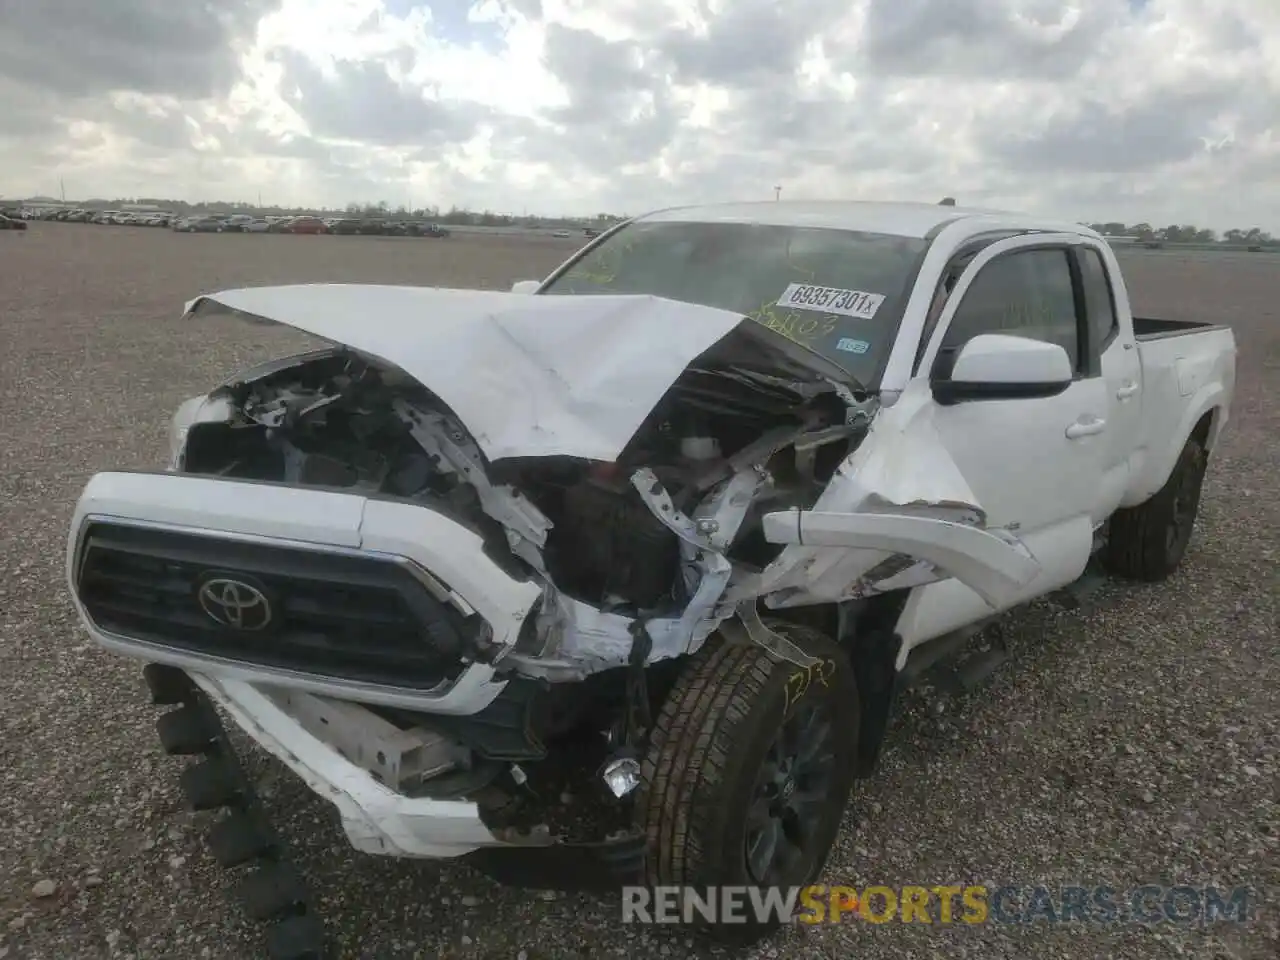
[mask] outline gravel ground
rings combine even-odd
[[[786,932],[743,957],[1137,957],[1273,958],[1280,954],[1274,901],[1280,890],[1280,672],[1277,668],[1277,546],[1280,444],[1280,268],[1270,256],[1128,254],[1125,264],[1140,312],[1230,322],[1241,346],[1234,420],[1212,462],[1200,524],[1184,569],[1168,583],[1152,587],[1108,586],[1080,612],[1047,601],[1008,619],[1012,659],[978,695],[953,700],[920,692],[896,725],[883,772],[859,789],[827,875],[832,883],[937,884],[1249,884],[1263,903],[1253,924],[1188,927],[843,925]],[[0,235],[0,763],[0,959],[258,957],[261,929],[244,922],[204,846],[200,819],[184,812],[176,783],[180,764],[161,755],[136,665],[101,653],[78,630],[62,580],[65,527],[81,485],[96,470],[159,463],[170,409],[230,370],[297,345],[296,336],[224,319],[207,319],[180,334],[174,328],[183,301],[199,292],[247,284],[352,280],[499,287],[549,271],[578,241],[457,236],[448,241],[258,236],[175,236],[166,231],[37,223],[25,234]],[[344,957],[552,958],[599,956],[693,957],[715,952],[679,931],[622,926],[611,899],[501,889],[463,867],[380,860],[349,851],[328,808],[272,763],[254,758],[271,810],[320,896],[322,914]]]

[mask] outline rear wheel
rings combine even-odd
[[[1116,511],[1110,521],[1106,548],[1103,555],[1104,563],[1109,572],[1126,578],[1150,582],[1162,581],[1175,572],[1184,557],[1194,529],[1207,462],[1207,453],[1201,441],[1194,437],[1187,441],[1165,485],[1145,503]]]
[[[759,646],[730,643],[716,635],[684,666],[658,718],[643,767],[643,781],[637,807],[649,839],[648,882],[655,886],[692,886],[705,895],[707,886],[799,887],[813,882],[822,870],[839,829],[853,780],[859,713],[857,690],[846,655],[832,640],[814,630],[782,622],[769,624],[819,662],[808,670],[775,660]],[[709,933],[724,941],[756,940],[774,930],[782,918],[775,917],[706,925]]]

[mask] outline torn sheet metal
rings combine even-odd
[[[239,289],[201,296],[187,304],[187,315],[202,315],[220,308],[293,327],[398,367],[439,396],[457,415],[489,459],[560,455],[614,461],[670,386],[693,360],[746,320],[728,311],[649,296],[529,296],[504,292],[355,284],[317,284]]]
[[[646,467],[636,471],[630,481],[652,513],[681,540],[686,587],[693,595],[679,616],[655,616],[643,621],[652,643],[647,663],[691,653],[735,610],[722,602],[734,568],[722,551],[735,536],[754,493],[771,481],[767,473],[753,465],[740,470],[704,499],[692,517],[678,510],[656,475]],[[579,679],[596,672],[625,664],[631,655],[635,618],[599,609],[569,597],[548,585],[537,618],[537,653],[510,653],[503,664],[525,675],[560,681]]]
[[[628,662],[634,641],[631,630],[635,620],[630,616],[598,609],[548,587],[537,620],[538,652],[534,654],[514,652],[504,658],[503,666],[522,675],[557,682],[580,680],[594,673],[624,665]],[[695,651],[733,610],[722,610],[717,604],[732,571],[729,562],[719,555],[710,555],[708,572],[701,580],[694,596],[680,617],[660,617],[646,620],[644,626],[653,643],[646,662],[651,663]]]
[[[733,602],[755,593],[763,594],[766,607],[775,609],[812,603],[848,600],[955,577],[996,607],[1002,606],[1037,575],[1040,564],[1026,546],[1009,531],[985,528],[987,514],[949,455],[932,419],[927,383],[908,390],[892,408],[882,409],[872,423],[867,440],[841,466],[808,514],[815,525],[812,537],[785,537],[782,531],[787,521],[781,513],[766,519],[781,541],[790,543],[762,573],[734,582],[725,599]],[[850,517],[865,526],[866,548],[822,542],[817,528],[822,516]]]
[[[525,496],[509,485],[495,486],[489,481],[474,445],[469,438],[438,413],[418,409],[408,402],[398,399],[393,402],[393,409],[409,427],[413,436],[422,449],[435,459],[438,468],[458,475],[475,490],[487,515],[499,521],[506,529],[510,546],[541,572],[545,572],[539,550],[528,551],[520,549],[520,541],[527,541],[539,549],[545,546],[547,534],[553,525]]]

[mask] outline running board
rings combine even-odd
[[[1095,560],[1091,560],[1085,570],[1079,578],[1061,589],[1058,593],[1058,599],[1067,609],[1077,610],[1087,605],[1110,580]]]
[[[992,618],[934,639],[912,650],[898,677],[902,688],[910,688],[926,678],[944,693],[957,695],[975,690],[1008,660],[1009,656],[997,618]],[[971,651],[969,646],[985,631],[988,635],[990,649]]]
[[[912,686],[945,661],[960,657],[968,646],[988,624],[988,620],[977,624],[965,627],[925,642],[914,648],[908,653],[907,660],[899,674],[899,680],[903,688]]]
[[[937,678],[940,687],[948,694],[956,696],[976,691],[1005,663],[1009,660],[1009,655],[1002,642],[995,642],[991,649],[975,653],[947,670],[939,669]]]

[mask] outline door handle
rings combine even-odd
[[[1065,434],[1068,439],[1075,439],[1101,433],[1105,428],[1106,420],[1094,417],[1086,419],[1081,419],[1066,428]]]
[[[1123,400],[1136,395],[1139,391],[1140,387],[1138,383],[1130,381],[1125,383],[1117,389],[1116,397]]]

